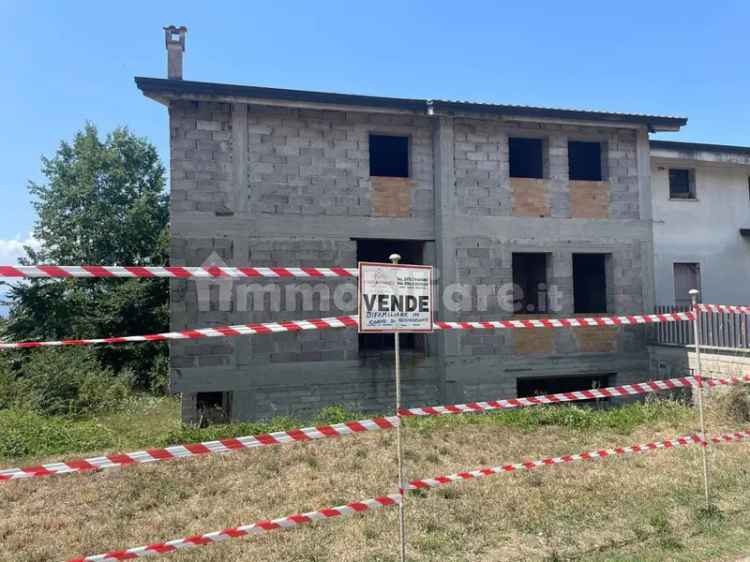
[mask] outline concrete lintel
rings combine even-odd
[[[573,242],[582,241],[590,244],[599,241],[605,244],[617,243],[622,244],[623,240],[641,239],[646,240],[650,239],[651,223],[646,221],[627,219],[589,219],[547,218],[468,216],[457,216],[455,220],[455,235],[459,237],[476,236],[485,236],[499,240],[533,240],[539,243],[553,243],[557,246],[563,245],[567,241]]]
[[[257,215],[250,220],[248,216],[219,217],[206,213],[183,213],[172,218],[171,232],[174,237],[208,237],[245,235],[249,237],[259,236],[272,237],[314,236],[324,238],[383,238],[385,232],[391,238],[418,240],[430,240],[434,238],[433,220],[429,218],[394,218],[331,216],[299,216]]]
[[[555,376],[597,375],[614,373],[619,375],[632,372],[645,373],[648,368],[648,358],[642,353],[625,354],[621,353],[573,353],[563,356],[557,356],[526,354],[504,354],[492,356],[464,357],[449,358],[446,369],[448,379],[463,384],[479,385],[506,382],[513,384],[517,378],[538,378]]]
[[[317,362],[282,363],[252,366],[248,368],[186,368],[176,369],[172,377],[172,392],[207,392],[214,391],[247,390],[268,386],[279,387],[320,384],[383,383],[387,384],[394,381],[391,369],[384,367],[376,369],[369,368],[358,361],[325,361]],[[404,382],[410,384],[418,382],[434,383],[436,362],[435,358],[425,358],[418,366],[406,364],[403,369]]]

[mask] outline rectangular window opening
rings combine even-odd
[[[689,291],[693,289],[701,289],[700,263],[674,263],[673,267],[675,298],[675,305],[679,307],[687,307],[691,306],[692,302]]]
[[[543,140],[530,138],[509,138],[509,156],[510,176],[522,178],[544,178]]]
[[[603,179],[602,168],[602,152],[601,143],[597,142],[569,141],[568,146],[569,180],[574,180],[593,181],[600,181]]]
[[[512,268],[514,288],[514,314],[540,314],[548,312],[547,293],[547,272],[548,254],[542,253],[512,253]]]
[[[607,312],[607,277],[606,272],[607,254],[573,254],[574,313],[602,313]]]
[[[370,134],[369,139],[370,176],[395,177],[409,177],[409,138],[406,136],[394,136],[388,135]]]
[[[381,263],[389,263],[389,256],[394,253],[398,253],[401,257],[401,263],[405,264],[424,265],[424,241],[385,239],[356,239],[357,249],[357,262],[361,261]],[[394,335],[386,333],[382,334],[376,333],[369,334],[359,334],[359,355],[377,355],[380,351],[394,350]],[[408,350],[415,351],[425,351],[426,340],[423,334],[405,333],[400,335],[400,347],[402,351]]]
[[[570,392],[602,388],[610,386],[610,381],[615,376],[612,374],[603,374],[601,375],[590,375],[547,377],[540,377],[518,378],[516,384],[518,397],[537,396],[549,394]]]
[[[669,195],[670,199],[695,199],[695,184],[693,171],[689,169],[669,169]]]

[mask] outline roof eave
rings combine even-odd
[[[652,131],[677,131],[688,122],[686,117],[655,116],[615,113],[581,110],[560,109],[488,104],[445,101],[436,100],[432,102],[435,109],[442,112],[461,112],[490,114],[499,115],[507,119],[524,118],[552,119],[570,121],[600,121],[615,124],[625,124],[646,126]]]
[[[232,102],[251,101],[264,104],[320,108],[325,109],[364,109],[372,111],[404,112],[426,114],[427,109],[425,100],[383,97],[283,89],[253,86],[246,86],[177,80],[170,80],[141,77],[135,77],[136,86],[148,97],[168,100],[179,99],[204,100]]]
[[[435,100],[397,98],[285,89],[139,77],[135,77],[136,86],[148,97],[162,103],[168,104],[169,100],[182,99],[233,102],[251,101],[264,104],[329,109],[350,109],[382,112],[413,113],[428,115],[460,114],[470,116],[491,116],[510,120],[515,119],[550,120],[570,122],[592,122],[646,127],[651,131],[677,131],[688,122],[684,117],[653,116],[578,110],[543,108]]]

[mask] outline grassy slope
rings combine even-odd
[[[750,550],[750,499],[745,492],[750,482],[746,443],[713,447],[709,453],[719,514],[703,513],[699,448],[664,451],[629,458],[544,468],[531,473],[494,476],[410,496],[407,508],[410,561],[519,560],[733,560]],[[362,499],[395,491],[394,432],[382,432],[343,438],[81,475],[0,484],[0,560],[42,562],[153,542]],[[675,402],[656,402],[600,411],[573,408],[539,408],[480,416],[454,416],[411,422],[405,432],[408,477],[427,477],[463,469],[671,437],[696,430],[692,410]],[[280,561],[396,561],[397,509],[390,510],[172,555],[168,559],[187,561],[267,560]],[[54,437],[62,435],[71,449],[117,450],[280,428],[294,421],[278,420],[269,428],[255,424],[184,431],[177,422],[177,405],[171,400],[134,402],[128,409],[90,422],[65,423],[66,431],[35,431],[35,438],[16,432],[15,450],[26,458],[5,458],[2,466],[15,466],[29,460],[61,459]],[[712,432],[740,427],[717,409],[708,417]],[[12,435],[19,420],[5,416],[0,422]],[[13,453],[1,436],[0,453]],[[88,437],[78,446],[79,434]]]

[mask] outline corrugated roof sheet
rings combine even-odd
[[[203,82],[136,77],[136,84],[144,93],[185,97],[192,95],[226,97],[240,97],[260,99],[269,99],[373,107],[386,107],[423,112],[427,113],[429,107],[439,111],[456,111],[479,113],[489,113],[516,116],[596,120],[602,121],[635,123],[674,128],[678,128],[687,124],[687,118],[683,117],[602,111],[487,103],[470,101],[413,99],[284,89]]]
[[[675,141],[651,140],[650,145],[652,149],[678,150],[683,151],[695,151],[720,152],[742,154],[750,155],[750,147],[743,146],[702,143]]]

